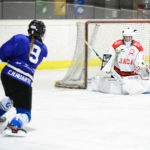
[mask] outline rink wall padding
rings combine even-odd
[[[71,64],[71,60],[65,60],[63,61],[44,61],[38,66],[37,70],[41,70],[56,69],[62,69],[69,68],[70,64]],[[89,62],[89,66],[91,67],[100,66],[101,64],[101,62],[97,59],[91,59]],[[0,63],[0,72],[6,64],[4,63]]]

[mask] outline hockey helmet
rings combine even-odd
[[[136,29],[131,28],[127,27],[129,28],[125,28],[122,32],[123,37],[126,36],[132,36],[133,37],[135,35]]]
[[[29,37],[30,36],[34,36],[36,38],[42,40],[40,39],[44,36],[46,29],[46,28],[45,24],[41,21],[36,20],[32,20],[29,25],[28,30]]]

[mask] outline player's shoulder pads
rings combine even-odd
[[[142,46],[139,42],[134,40],[132,44],[134,46],[140,51],[143,51],[143,47]]]
[[[118,40],[114,42],[112,46],[116,51],[116,48],[125,43],[124,42],[123,40]]]

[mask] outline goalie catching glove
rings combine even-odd
[[[140,76],[142,80],[149,80],[150,72],[150,70],[148,66],[137,66],[136,68],[135,66],[134,72],[135,72]]]

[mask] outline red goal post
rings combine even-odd
[[[76,46],[72,62],[68,71],[64,78],[61,80],[56,82],[55,86],[57,87],[72,88],[80,88],[85,89],[87,88],[88,78],[90,78],[90,74],[94,76],[94,72],[93,69],[91,74],[89,70],[90,66],[90,60],[93,64],[95,63],[97,58],[96,57],[94,53],[89,50],[87,45],[86,45],[84,40],[88,41],[88,42],[98,53],[103,58],[103,54],[107,52],[107,51],[111,46],[113,42],[117,40],[122,38],[122,30],[126,27],[131,27],[136,29],[137,31],[136,35],[135,35],[134,39],[141,43],[144,49],[145,54],[146,58],[146,63],[150,64],[149,63],[150,49],[150,20],[139,20],[135,19],[137,20],[94,20],[82,21],[78,23],[77,24],[77,39]]]

